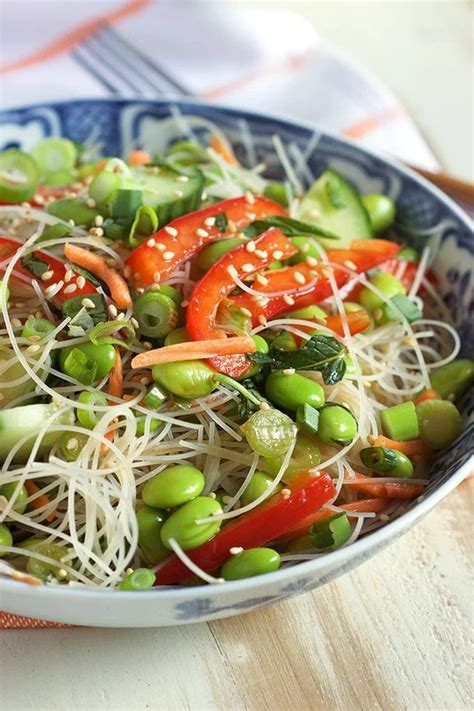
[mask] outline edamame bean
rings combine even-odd
[[[312,305],[310,306],[290,311],[283,315],[282,318],[290,318],[306,320],[314,320],[321,323],[325,322],[327,318],[327,313],[323,309],[316,305]],[[359,310],[361,305],[358,305]]]
[[[26,509],[26,505],[25,501],[28,497],[28,493],[26,488],[23,484],[19,489],[18,493],[16,495],[15,502],[13,506],[13,510],[19,514],[23,514]],[[9,501],[15,494],[18,487],[18,482],[9,482],[0,487],[0,494],[4,496]]]
[[[245,578],[252,577],[276,571],[280,567],[281,559],[279,553],[272,549],[263,547],[245,550],[229,559],[222,567],[220,574],[225,580],[237,580]]]
[[[203,249],[199,254],[196,260],[196,263],[200,270],[204,272],[208,270],[223,256],[236,247],[246,242],[246,238],[235,237],[216,241],[210,244]]]
[[[269,349],[269,346],[266,340],[261,336],[257,334],[252,336],[253,341],[255,342],[256,348],[256,352],[263,353],[268,353]],[[242,375],[236,379],[239,380],[243,380],[247,378],[253,377],[260,372],[261,368],[262,368],[261,364],[255,363]]]
[[[8,527],[4,524],[0,522],[0,546],[4,546],[8,547],[12,546],[13,542],[13,537]],[[0,557],[3,557],[7,553],[0,550]]]
[[[405,247],[397,253],[396,259],[403,260],[415,262],[419,262],[420,257],[418,252],[414,248],[410,247]]]
[[[355,418],[349,410],[340,405],[329,403],[320,411],[318,434],[319,439],[326,444],[346,446],[353,440],[357,433],[357,422]]]
[[[273,479],[264,472],[256,471],[252,477],[248,485],[241,496],[241,504],[244,506],[254,501],[267,491],[273,482]],[[271,495],[281,490],[282,486],[278,485],[272,490]]]
[[[69,549],[63,545],[52,543],[48,543],[44,541],[36,539],[31,539],[23,544],[24,546],[33,549],[38,553],[51,559],[51,562],[43,561],[33,557],[28,558],[26,568],[29,573],[45,581],[46,581],[51,574],[56,576],[62,567],[62,559],[69,554]],[[67,574],[62,577],[66,580],[69,576]]]
[[[444,399],[452,398],[456,399],[462,395],[474,382],[474,361],[466,359],[458,359],[431,371],[430,380],[432,388]]]
[[[203,397],[211,393],[216,388],[215,375],[215,371],[202,361],[196,360],[163,363],[153,366],[152,371],[153,379],[167,390],[177,396],[187,399],[193,399]]]
[[[398,295],[406,295],[406,290],[401,282],[389,273],[379,271],[369,279],[371,284],[381,292],[388,299]],[[360,302],[367,310],[372,312],[376,309],[382,306],[385,302],[380,296],[365,286],[361,291],[359,298]]]
[[[164,341],[165,346],[173,345],[178,343],[189,342],[189,335],[185,327],[181,327],[173,330],[167,335]]]
[[[300,405],[309,404],[315,408],[319,408],[323,406],[325,401],[324,391],[321,385],[312,380],[297,373],[287,374],[283,371],[275,371],[267,377],[265,384],[265,391],[268,398],[277,405],[288,410],[296,410]]]
[[[394,477],[407,478],[412,478],[414,475],[414,469],[411,460],[404,454],[400,451],[382,447],[369,447],[361,450],[359,454],[362,463],[369,468],[378,474]]]
[[[277,456],[281,454],[285,454],[293,442],[295,438],[297,430],[295,425],[291,418],[278,410],[271,408],[257,411],[241,426],[241,428],[251,448],[258,454],[262,456]]]
[[[395,218],[396,209],[394,201],[390,198],[381,194],[370,194],[362,197],[362,201],[367,211],[373,231],[377,234],[387,229],[393,222]]]
[[[186,503],[169,516],[163,525],[161,531],[161,540],[166,547],[171,549],[170,539],[175,539],[183,550],[189,550],[198,547],[213,537],[218,531],[221,525],[221,520],[212,521],[208,523],[197,523],[198,520],[222,513],[222,508],[216,500],[209,497],[198,497]]]
[[[285,207],[287,207],[289,203],[290,190],[285,183],[278,182],[269,182],[266,186],[263,193],[265,197],[266,197],[277,202]]]
[[[138,568],[126,577],[120,584],[120,590],[127,591],[136,591],[136,592],[148,590],[152,588],[155,582],[155,574],[150,568]]]
[[[289,263],[293,265],[303,262],[309,257],[320,259],[321,255],[320,249],[315,239],[307,236],[295,236],[290,238],[293,243],[297,248],[299,250],[297,254],[290,258]]]
[[[320,451],[315,440],[306,434],[299,432],[296,441],[288,466],[282,479],[286,482],[290,482],[299,475],[308,471],[319,465],[321,458]],[[264,469],[272,476],[276,476],[282,466],[285,452],[277,456],[271,454],[264,459]]]
[[[148,562],[153,565],[157,564],[169,556],[169,551],[163,544],[161,540],[161,529],[167,517],[166,512],[143,504],[136,512],[136,516],[138,527],[138,542],[141,549]]]
[[[281,350],[293,352],[298,350],[298,346],[292,334],[286,331],[283,331],[274,338],[272,342],[272,346]]]
[[[452,444],[462,431],[462,417],[454,404],[446,400],[430,399],[422,402],[415,407],[419,425],[419,433],[420,437],[425,444],[432,449],[436,450],[445,448]]]
[[[195,498],[200,495],[205,485],[205,479],[203,473],[194,466],[186,464],[182,464],[165,469],[146,482],[142,492],[142,497],[145,503],[149,506],[157,508],[173,508],[181,505]]]

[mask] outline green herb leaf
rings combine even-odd
[[[33,275],[40,278],[45,272],[49,270],[49,264],[33,254],[30,254],[20,259],[22,267],[29,271]]]
[[[108,291],[108,289],[105,284],[98,279],[91,273],[87,270],[74,264],[71,264],[71,269],[76,273],[84,277],[84,278],[95,286],[101,287]]]
[[[341,189],[340,182],[337,176],[333,175],[326,180],[325,189],[328,200],[332,206],[337,209],[341,208],[346,207],[346,203],[342,200],[341,193]]]
[[[220,212],[222,213],[218,213],[215,217],[215,225],[220,231],[221,232],[225,232],[227,228],[228,223],[228,219],[225,212]]]
[[[90,340],[94,345],[111,344],[119,345],[125,348],[130,348],[135,338],[136,333],[132,323],[117,320],[105,323],[99,323],[92,329],[88,335]],[[123,338],[119,337],[120,334]]]
[[[72,228],[66,225],[58,223],[59,224],[52,225],[45,228],[41,236],[36,242],[43,242],[51,240],[60,239],[66,236],[70,233]]]
[[[86,297],[94,303],[94,308],[85,310],[83,316],[74,321],[75,325],[81,326],[87,330],[90,326],[92,321],[92,325],[107,321],[108,316],[105,301],[102,295],[98,294],[88,294]],[[83,296],[76,296],[64,302],[62,306],[62,312],[64,317],[69,317],[72,319],[77,316],[78,312],[84,309],[82,302],[84,298]]]
[[[422,312],[407,296],[401,295],[393,296],[389,301],[391,303],[383,305],[383,312],[385,319],[392,321],[396,321],[400,320],[400,311],[409,323],[413,322],[422,318]]]
[[[251,223],[242,231],[247,237],[252,238],[271,228],[279,228],[287,237],[296,236],[302,236],[304,235],[325,237],[327,239],[339,239],[336,235],[315,225],[308,224],[292,218],[279,216],[270,216],[262,220],[258,220]]]

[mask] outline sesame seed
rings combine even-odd
[[[207,192],[205,191],[203,191],[201,197],[201,199],[203,202],[207,200],[208,196]]]
[[[144,344],[143,345],[146,350],[150,350],[154,347],[153,346],[150,342],[146,341],[142,343]]]
[[[215,499],[216,499],[216,494],[215,492],[211,492],[207,494],[208,498]]]
[[[196,235],[200,237],[204,238],[209,236],[209,234],[206,230],[202,228],[198,228],[196,231]]]
[[[268,298],[261,296],[262,297],[257,297],[256,301],[257,305],[261,307],[262,308],[266,307],[270,300]]]
[[[70,282],[74,275],[74,273],[71,269],[67,269],[65,275],[65,282],[68,283]]]
[[[92,198],[89,197],[86,201],[86,205],[91,208],[94,208],[96,205],[96,201]]]
[[[275,250],[272,254],[272,255],[275,260],[280,260],[283,256],[283,252],[280,250]]]
[[[294,305],[295,303],[295,299],[288,294],[284,294],[283,297],[284,302],[289,305]]]
[[[58,285],[57,283],[53,283],[47,287],[46,288],[44,292],[46,296],[49,296],[56,288],[57,290]]]
[[[246,216],[250,221],[254,221],[256,218],[256,214],[251,212],[247,213],[246,212]]]
[[[139,324],[137,320],[133,317],[132,316],[131,321],[132,325],[137,329],[139,328]]]
[[[41,337],[37,335],[32,335],[27,337],[27,340],[32,343],[41,341]]]
[[[256,247],[255,243],[251,240],[246,243],[245,248],[249,253],[253,253],[256,251]]]
[[[35,318],[43,318],[43,313],[41,311],[37,311],[35,314]]]
[[[186,300],[181,301],[181,307],[185,308],[189,305],[189,301],[185,299]]]
[[[425,496],[423,495],[421,495],[416,499],[418,503],[420,503],[424,500]]]
[[[234,546],[229,549],[229,553],[232,555],[237,555],[244,551],[243,547],[239,546]]]
[[[75,449],[77,448],[79,444],[78,439],[73,437],[68,440],[66,444],[66,449],[71,450]]]
[[[258,321],[260,325],[265,326],[267,325],[267,321],[266,317],[262,314],[258,316]]]
[[[166,261],[171,261],[175,256],[175,252],[171,251],[165,251],[163,254],[163,259]]]
[[[309,211],[309,215],[312,217],[316,218],[321,216],[321,215],[320,211],[315,208],[313,208]]]
[[[309,274],[312,279],[316,279],[320,277],[319,276],[318,272],[314,270],[310,270],[309,273]]]
[[[268,256],[268,252],[264,250],[256,249],[255,252],[256,256],[257,256],[262,259],[266,259]]]
[[[244,263],[246,264],[242,265],[241,270],[245,273],[250,273],[255,270],[253,265],[249,263]]]
[[[21,320],[17,318],[13,318],[11,321],[13,328],[19,328],[23,325]]]
[[[357,269],[357,267],[355,263],[353,261],[349,260],[345,260],[344,263],[344,265],[350,269],[355,270]]]
[[[21,308],[25,307],[25,303],[21,302],[17,302],[13,305],[17,308]]]
[[[69,294],[75,292],[77,289],[77,284],[73,283],[71,284],[70,284],[64,288],[64,294]]]
[[[246,191],[245,195],[245,199],[248,204],[253,205],[255,202],[255,198],[253,194],[249,191]]]
[[[75,222],[72,218],[68,220],[68,224],[71,226],[75,226]]]
[[[295,368],[287,368],[282,371],[284,375],[289,376],[295,374]]]
[[[153,238],[152,238],[147,241],[147,246],[151,248],[155,247],[156,243],[156,240]]]
[[[390,518],[388,514],[382,513],[379,517],[380,521],[385,522],[383,523],[388,523],[390,520]]]
[[[287,488],[283,488],[281,491],[281,495],[286,499],[287,498],[291,495],[291,490]]]
[[[378,308],[374,310],[373,314],[376,320],[378,320],[382,318],[383,314],[383,312],[381,308]]]
[[[166,249],[166,244],[159,242],[157,243],[156,244],[156,248],[160,251],[165,251]]]
[[[176,237],[178,234],[178,230],[175,228],[171,226],[168,225],[164,227],[164,231],[171,236],[172,236]]]
[[[263,411],[267,411],[271,409],[271,407],[269,403],[264,401],[260,403],[259,409]]]
[[[181,175],[177,177],[177,181],[180,182],[187,182],[189,181],[189,177],[184,175]]]
[[[300,251],[304,252],[302,253],[307,253],[309,251],[310,247],[311,246],[307,243],[306,243],[301,246]]]
[[[204,225],[207,227],[211,227],[215,225],[216,218],[214,216],[210,216],[204,220]]]
[[[125,320],[125,313],[121,312],[117,314],[117,320],[121,321]]]
[[[79,289],[83,289],[85,287],[86,283],[86,282],[85,278],[81,275],[77,278],[76,282]]]
[[[115,305],[111,304],[108,307],[108,311],[110,315],[114,318],[117,316],[117,309]]]
[[[136,288],[136,293],[140,295],[142,295],[145,291],[145,289],[141,287],[140,288]],[[157,286],[156,285],[152,285],[151,289],[152,288],[153,290],[153,286]]]
[[[161,279],[161,273],[159,272],[155,272],[153,276],[153,279],[155,283],[159,283]]]
[[[248,309],[245,307],[241,307],[241,311],[245,316],[250,317],[252,316],[252,312]]]
[[[41,276],[42,281],[48,281],[54,276],[54,272],[51,270],[47,270],[49,271],[45,271]]]
[[[228,220],[227,228],[230,233],[233,233],[237,232],[237,227],[236,223],[232,220]]]
[[[68,574],[66,570],[62,568],[60,570],[59,568],[57,575],[59,576],[57,577],[63,578],[67,577]]]
[[[86,297],[87,298],[82,299],[81,303],[83,307],[87,309],[91,309],[95,308],[95,306],[94,302],[90,299]]]
[[[129,278],[131,274],[131,268],[128,266],[127,265],[124,269],[124,276],[127,278]]]
[[[104,220],[102,215],[97,215],[94,219],[95,226],[100,227],[103,225]]]
[[[258,283],[265,286],[266,285],[269,283],[269,280],[261,274],[257,274],[256,279],[257,282],[258,280]]]
[[[306,280],[304,276],[301,272],[297,271],[294,274],[294,280],[301,284],[305,284],[306,282]]]
[[[160,291],[161,289],[161,288],[160,284],[154,283],[149,288],[149,290],[154,291]]]
[[[311,256],[307,256],[305,261],[307,265],[312,267],[317,266],[318,262],[319,261],[315,258]]]
[[[183,196],[183,192],[180,190],[175,190],[174,192],[173,190],[173,195],[180,198],[181,197]]]
[[[144,385],[149,385],[151,381],[149,377],[143,376],[140,380],[139,382]]]
[[[35,344],[36,345],[31,345],[26,348],[27,352],[31,353],[35,353],[39,351],[40,350],[40,346]]]

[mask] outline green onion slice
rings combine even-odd
[[[59,450],[61,457],[67,461],[75,461],[90,438],[86,435],[81,433],[64,432],[59,439]]]
[[[112,344],[119,345],[125,348],[130,348],[135,338],[136,332],[132,324],[125,321],[118,320],[105,323],[99,323],[92,329],[88,335],[91,342],[95,345]],[[122,338],[113,334],[121,334]]]
[[[79,403],[90,406],[91,408],[98,407],[104,407],[108,405],[106,397],[99,391],[92,392],[84,391],[79,395],[78,400]],[[77,418],[82,426],[89,429],[93,429],[96,425],[99,419],[96,413],[92,410],[88,410],[81,408],[77,408]]]
[[[32,153],[42,174],[47,175],[62,172],[70,171],[74,168],[77,158],[77,150],[73,142],[67,139],[50,137],[43,140],[33,149]]]
[[[398,456],[395,450],[382,447],[369,447],[361,450],[359,454],[362,463],[367,467],[381,473],[389,472],[396,468],[398,464]]]
[[[139,333],[149,338],[162,338],[176,327],[178,320],[178,310],[174,301],[169,297],[159,292],[149,291],[140,296],[136,301],[134,307],[134,316],[139,324]]]
[[[154,209],[146,205],[141,205],[135,213],[135,217],[130,229],[129,240],[130,247],[136,247],[143,241],[152,234],[158,230],[158,218]]]
[[[303,405],[298,407],[296,415],[297,422],[301,424],[312,433],[317,433],[319,425],[319,418],[320,414],[318,410],[312,406],[306,403]]]
[[[9,203],[18,203],[32,198],[36,191],[39,183],[40,175],[37,164],[33,158],[28,154],[13,148],[0,153],[0,200]]]
[[[314,522],[310,530],[310,536],[313,543],[316,548],[322,550],[334,550],[338,548],[348,541],[352,533],[352,529],[348,517],[346,513],[342,512],[327,518]]]
[[[21,336],[25,338],[38,337],[42,339],[46,337],[54,330],[54,326],[51,322],[46,319],[41,319],[34,318],[27,320],[23,328]]]
[[[98,366],[96,362],[90,360],[84,352],[74,347],[68,354],[65,359],[63,369],[66,374],[84,385],[89,386],[96,380]]]
[[[143,405],[148,408],[154,410],[158,410],[165,401],[167,396],[157,385],[153,385],[149,390],[145,396],[143,400]]]

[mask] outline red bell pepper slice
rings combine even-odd
[[[178,218],[161,229],[145,242],[131,252],[126,261],[126,265],[130,273],[129,282],[136,287],[146,287],[157,281],[164,280],[183,262],[191,257],[209,243],[216,240],[231,236],[255,220],[261,220],[268,216],[285,215],[286,211],[282,206],[265,197],[255,196],[251,204],[246,197],[229,199]],[[212,225],[212,218],[224,212],[228,222],[226,230],[222,231],[217,224]],[[154,246],[149,246],[150,240],[154,240]]]
[[[260,307],[252,295],[244,293],[232,298],[233,303],[241,308],[245,308],[252,312],[252,322],[254,326],[258,324],[262,317],[269,319],[287,311],[318,303],[331,296],[333,292],[324,263],[319,262],[314,267],[311,259],[311,267],[306,262],[280,270],[264,272],[267,283],[253,287],[261,293],[271,293],[286,290],[288,295],[294,299],[294,304],[289,305],[283,296],[271,297],[266,305]],[[327,254],[328,259],[331,263],[341,265],[359,273],[363,273],[391,259],[401,248],[399,244],[390,241],[370,239],[353,243],[358,245],[357,249],[328,249]],[[337,287],[341,287],[349,281],[351,277],[345,270],[334,269],[334,277]],[[319,277],[313,289],[308,292],[308,287],[297,282],[295,278],[298,272],[304,278],[307,285],[312,281],[316,272]],[[372,242],[376,242],[374,250],[369,249]],[[364,249],[359,247],[363,243]]]
[[[331,477],[327,474],[316,476],[305,474],[293,481],[288,487],[291,493],[287,495],[279,493],[271,497],[268,501],[230,522],[212,540],[186,553],[190,559],[204,571],[211,572],[222,566],[230,556],[230,548],[236,546],[246,549],[261,546],[284,535],[288,531],[294,528],[311,514],[318,510],[336,494]],[[160,585],[180,583],[193,575],[176,555],[172,555],[156,573],[156,584]]]
[[[228,270],[233,267],[241,279],[245,278],[267,266],[276,259],[275,252],[279,259],[286,259],[296,254],[297,249],[283,234],[279,229],[272,228],[252,241],[255,251],[248,251],[248,244],[243,244],[228,253],[215,263],[195,286],[191,295],[186,315],[186,326],[191,340],[204,340],[227,337],[224,332],[215,326],[216,312],[220,302],[237,287]],[[218,356],[207,360],[215,369],[232,377],[240,377],[250,365],[245,355],[234,356]]]
[[[45,280],[33,273],[23,266],[20,259],[15,265],[10,282],[31,292],[30,285],[35,278],[43,291],[54,284],[63,281],[63,287],[51,300],[55,305],[60,306],[69,299],[79,296],[85,296],[98,293],[96,287],[86,279],[81,287],[83,277],[78,281],[80,275],[74,272],[72,277],[67,283],[65,279],[67,268],[66,264],[60,260],[42,251],[36,251],[32,253],[35,258],[47,264],[47,271],[52,273]],[[10,258],[15,254],[22,244],[6,237],[0,236],[0,277],[4,274]],[[63,291],[68,287],[73,285],[77,287],[73,290]]]

